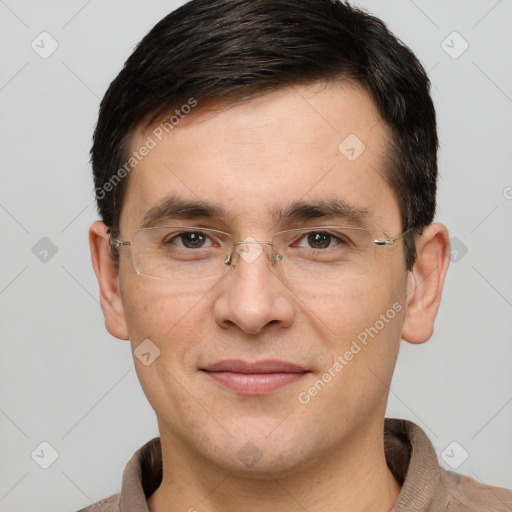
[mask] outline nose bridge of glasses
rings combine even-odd
[[[257,240],[252,237],[247,237],[246,239],[239,241],[233,242],[231,253],[227,255],[224,261],[225,265],[231,265],[236,266],[238,263],[238,259],[241,258],[247,263],[254,263],[264,251],[263,246],[273,246],[273,242],[268,240]],[[271,252],[270,258],[272,261],[273,250]]]
[[[238,246],[244,244],[264,244],[271,245],[274,243],[271,241],[261,241],[253,239],[251,238],[253,237],[248,237],[250,238],[240,241],[234,242],[233,244],[234,246]]]

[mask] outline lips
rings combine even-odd
[[[266,394],[284,386],[295,382],[303,378],[309,371],[298,365],[287,362],[275,360],[268,360],[250,363],[239,360],[224,360],[209,365],[202,370],[207,376],[217,383],[240,394],[251,395],[257,395]]]

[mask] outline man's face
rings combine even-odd
[[[232,470],[265,471],[281,474],[336,451],[349,454],[353,442],[367,438],[370,431],[378,431],[398,350],[406,303],[407,280],[402,241],[391,247],[376,247],[373,271],[360,278],[337,281],[287,281],[268,257],[268,247],[252,262],[241,259],[220,278],[187,282],[165,281],[138,275],[130,261],[130,248],[120,248],[119,284],[126,324],[133,350],[148,337],[161,352],[148,367],[134,359],[141,384],[157,415],[161,437],[179,453]],[[387,132],[369,95],[360,88],[347,85],[332,87],[298,87],[283,89],[222,110],[204,110],[200,104],[136,166],[129,177],[120,224],[121,240],[129,240],[148,211],[170,197],[201,203],[219,203],[226,211],[225,218],[166,218],[157,224],[162,226],[183,225],[216,229],[230,233],[237,240],[269,240],[274,232],[301,226],[342,225],[350,222],[342,216],[284,220],[276,224],[269,213],[298,202],[341,200],[368,213],[358,223],[379,240],[401,234],[401,217],[396,197],[383,178]],[[274,389],[266,388],[259,376],[235,389],[207,370],[224,361],[239,361],[249,364],[267,361],[290,363],[305,370]],[[152,131],[135,136],[130,149],[137,150]],[[354,146],[355,136],[365,145]]]

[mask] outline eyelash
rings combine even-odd
[[[323,234],[331,237],[329,247],[321,249],[310,247],[305,247],[312,250],[321,250],[323,251],[341,245],[349,245],[350,241],[345,238],[341,238],[328,230],[323,231],[319,229],[306,232],[296,239],[291,241],[291,243],[296,244],[300,242],[307,241],[307,237],[313,234]],[[199,230],[193,231],[183,231],[175,233],[169,238],[168,236],[164,238],[163,243],[165,245],[171,245],[176,240],[180,240],[183,235],[190,234],[198,234],[204,237],[204,238],[213,242],[214,240],[211,236],[204,232]],[[183,242],[182,245],[176,245],[182,249],[188,249],[187,247],[183,247]],[[330,243],[335,241],[338,241],[334,246]],[[208,248],[204,246],[199,247],[202,249]],[[211,248],[211,245],[207,246]],[[299,245],[298,247],[303,247]]]

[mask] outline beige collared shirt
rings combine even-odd
[[[391,512],[512,512],[512,490],[482,484],[469,477],[445,470],[439,466],[437,456],[433,446],[421,428],[409,421],[396,419],[385,419],[385,448],[387,464],[402,486],[399,496]],[[162,478],[162,457],[159,438],[155,438],[137,451],[128,463],[124,471],[121,492],[83,509],[78,512],[148,512],[146,497],[150,496],[159,486]]]

